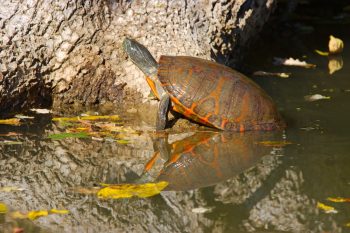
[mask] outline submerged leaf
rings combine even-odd
[[[328,99],[332,98],[328,96],[324,96],[319,94],[313,94],[315,95],[310,95],[304,96],[304,99],[307,101],[311,102],[324,99]]]
[[[276,65],[296,66],[307,68],[315,68],[316,66],[315,64],[311,64],[304,62],[306,61],[301,61],[298,59],[291,58],[291,57],[287,59],[275,57],[274,58],[273,64]]]
[[[0,214],[3,214],[8,212],[8,208],[7,208],[6,204],[0,202]]]
[[[329,54],[329,52],[322,51],[315,49],[317,50],[314,50],[316,53],[322,56],[328,56]]]
[[[87,133],[83,132],[78,132],[80,133],[68,133],[52,134],[47,137],[54,140],[59,140],[67,138],[89,138],[89,135]]]
[[[332,202],[350,202],[350,198],[341,198],[339,197],[335,198],[329,197],[326,199]]]
[[[52,113],[52,111],[48,109],[41,109],[34,108],[30,109],[30,110],[39,114],[47,114]]]
[[[278,147],[282,147],[288,145],[293,144],[292,142],[284,141],[261,141],[256,143],[264,146]]]
[[[318,208],[322,210],[326,213],[336,213],[338,212],[334,207],[325,205],[325,204],[318,202],[317,203],[317,208]]]
[[[168,182],[162,181],[158,183],[133,184],[126,184],[114,185],[108,186],[103,188],[98,191],[97,196],[100,198],[109,198],[114,199],[125,198],[129,198],[135,196],[143,198],[148,197],[150,197],[159,194],[168,184]]]
[[[0,119],[0,124],[13,125],[17,126],[21,124],[20,119],[16,118],[12,118],[8,119]]]
[[[335,54],[340,53],[343,51],[344,45],[344,44],[342,40],[331,35],[330,34],[330,38],[328,46],[329,47],[329,51],[331,54]]]

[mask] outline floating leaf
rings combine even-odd
[[[76,188],[72,188],[71,191],[76,193],[85,194],[97,194],[97,193],[100,189],[100,187],[86,188],[82,187],[78,187]]]
[[[0,141],[0,144],[13,145],[19,145],[23,143],[19,141],[18,141],[2,140],[4,141]]]
[[[315,64],[311,64],[304,62],[306,61],[300,61],[299,59],[289,58],[287,59],[275,57],[274,58],[273,64],[276,65],[297,66],[307,68],[315,68],[316,66]]]
[[[4,187],[0,187],[0,192],[12,192],[19,191],[23,191],[26,189],[10,186],[6,186]]]
[[[34,108],[30,109],[30,110],[39,114],[47,114],[52,113],[52,111],[48,109],[41,109]]]
[[[30,211],[27,215],[27,216],[30,220],[34,220],[40,217],[46,216],[50,213],[46,210],[40,210],[36,211]]]
[[[273,72],[275,73],[269,72],[261,71],[257,71],[253,73],[253,75],[260,76],[273,76],[283,78],[289,78],[291,74],[292,73],[283,73]]]
[[[21,124],[20,119],[16,118],[11,118],[9,119],[0,119],[0,124],[12,125],[16,125],[17,126]]]
[[[344,45],[344,44],[342,40],[331,35],[330,34],[330,38],[328,46],[329,47],[329,51],[331,54],[335,54],[340,53],[343,51]]]
[[[0,202],[0,214],[3,214],[8,212],[8,208],[7,207],[5,204]]]
[[[328,96],[324,96],[319,94],[313,94],[315,95],[310,95],[304,96],[304,99],[309,102],[317,101],[318,100],[328,99],[332,98]]]
[[[15,219],[24,219],[28,218],[28,215],[24,213],[17,211],[13,211],[15,212],[11,212],[11,217]]]
[[[0,134],[0,136],[18,136],[23,135],[21,133],[13,132],[9,132],[5,134]]]
[[[67,210],[62,210],[64,209],[60,210],[56,209],[52,209],[48,212],[51,214],[67,214],[70,212]]]
[[[27,116],[19,114],[15,115],[16,118],[21,119],[34,119],[34,117],[32,116]]]
[[[192,211],[194,213],[198,213],[199,214],[209,212],[213,209],[210,208],[200,207],[196,208],[193,208]]]
[[[341,197],[334,198],[330,197],[326,199],[332,202],[338,202],[336,203],[343,202],[350,202],[350,198],[339,198]]]
[[[59,140],[69,138],[89,138],[89,135],[87,133],[83,132],[78,132],[80,133],[68,133],[52,134],[47,137],[54,140]]]
[[[261,145],[271,147],[269,146],[274,147],[282,147],[288,145],[293,144],[293,143],[286,141],[261,141],[256,143]]]
[[[77,122],[83,120],[88,121],[92,121],[105,120],[116,121],[120,120],[120,117],[117,115],[113,115],[109,116],[89,116],[71,117],[64,117],[52,118],[52,121],[68,121]]]
[[[50,210],[38,210],[30,211],[26,213],[15,211],[11,213],[11,217],[17,219],[26,219],[34,220],[41,217],[47,216],[50,214],[67,214],[70,212],[67,210],[62,210],[52,209]]]
[[[315,49],[317,50],[314,50],[316,53],[322,56],[328,56],[329,54],[329,52],[322,51]]]
[[[317,203],[317,208],[321,209],[326,213],[336,213],[338,212],[334,207],[325,205],[325,204],[318,202]]]
[[[133,184],[127,184],[113,185],[105,187],[98,191],[97,196],[100,198],[109,198],[114,199],[125,198],[129,198],[135,196],[143,198],[148,197],[150,197],[159,194],[168,184],[168,182],[162,181],[158,183]]]
[[[121,144],[127,144],[130,142],[128,140],[120,139],[115,141],[118,143]]]

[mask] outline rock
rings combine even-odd
[[[141,103],[147,100],[149,89],[141,73],[136,67],[130,66],[121,48],[121,43],[125,36],[135,38],[149,48],[156,58],[163,54],[195,56],[214,60],[232,66],[236,64],[249,42],[259,31],[273,10],[277,0],[238,1],[203,0],[197,1],[167,1],[163,0],[139,1],[108,1],[100,0],[87,2],[79,0],[44,1],[34,5],[31,0],[4,0],[0,9],[1,69],[3,80],[0,84],[0,108],[3,113],[33,107],[46,107],[77,103],[82,105],[99,104],[108,101],[116,103],[126,102],[130,104]]]

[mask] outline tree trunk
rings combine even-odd
[[[40,0],[36,1],[24,0],[2,0],[0,6],[0,114],[34,106],[57,106],[75,103],[86,105],[108,102],[119,103],[139,103],[144,101],[149,92],[149,88],[143,78],[143,74],[128,60],[120,47],[125,36],[135,38],[149,48],[156,58],[163,54],[196,56],[217,61],[232,66],[237,62],[248,42],[261,28],[271,13],[276,0],[220,0],[180,1],[150,0],[146,1],[136,0],[64,0],[54,1]]]

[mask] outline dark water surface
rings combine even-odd
[[[248,59],[246,66],[252,71],[261,70],[272,72],[292,72],[292,77],[285,79],[270,77],[253,77],[274,99],[289,125],[285,132],[233,134],[209,131],[197,132],[170,133],[167,139],[141,127],[142,123],[123,122],[127,143],[86,139],[74,139],[52,140],[46,136],[63,131],[64,127],[52,122],[50,116],[36,115],[34,120],[26,120],[22,126],[0,126],[0,134],[17,131],[23,135],[12,137],[0,136],[0,187],[17,187],[17,191],[0,191],[0,202],[6,204],[10,210],[7,214],[0,214],[0,232],[12,232],[15,227],[24,228],[24,232],[259,232],[347,232],[350,228],[345,225],[350,222],[350,203],[336,203],[329,201],[329,197],[350,197],[350,72],[349,25],[305,22],[315,30],[305,33],[291,29],[282,34],[259,42],[255,51]],[[75,191],[78,187],[91,188],[103,183],[135,183],[142,182],[168,181],[169,185],[161,194],[150,198],[138,198],[111,200],[98,199],[95,195]],[[326,50],[329,34],[342,38],[346,45],[342,54],[343,68],[330,76],[328,69],[329,58],[315,54],[313,49]],[[53,214],[33,221],[13,218],[9,212],[48,209],[68,209],[70,214],[62,215]],[[314,69],[273,66],[272,61],[274,56],[300,58],[318,66]],[[306,101],[303,96],[320,94],[331,98],[312,102]],[[316,206],[318,202],[335,208],[338,213],[326,213]],[[21,141],[20,145],[3,144],[4,140]],[[154,164],[145,176],[143,171],[153,160]],[[135,127],[142,130],[133,131]],[[278,143],[272,147],[271,142]]]

